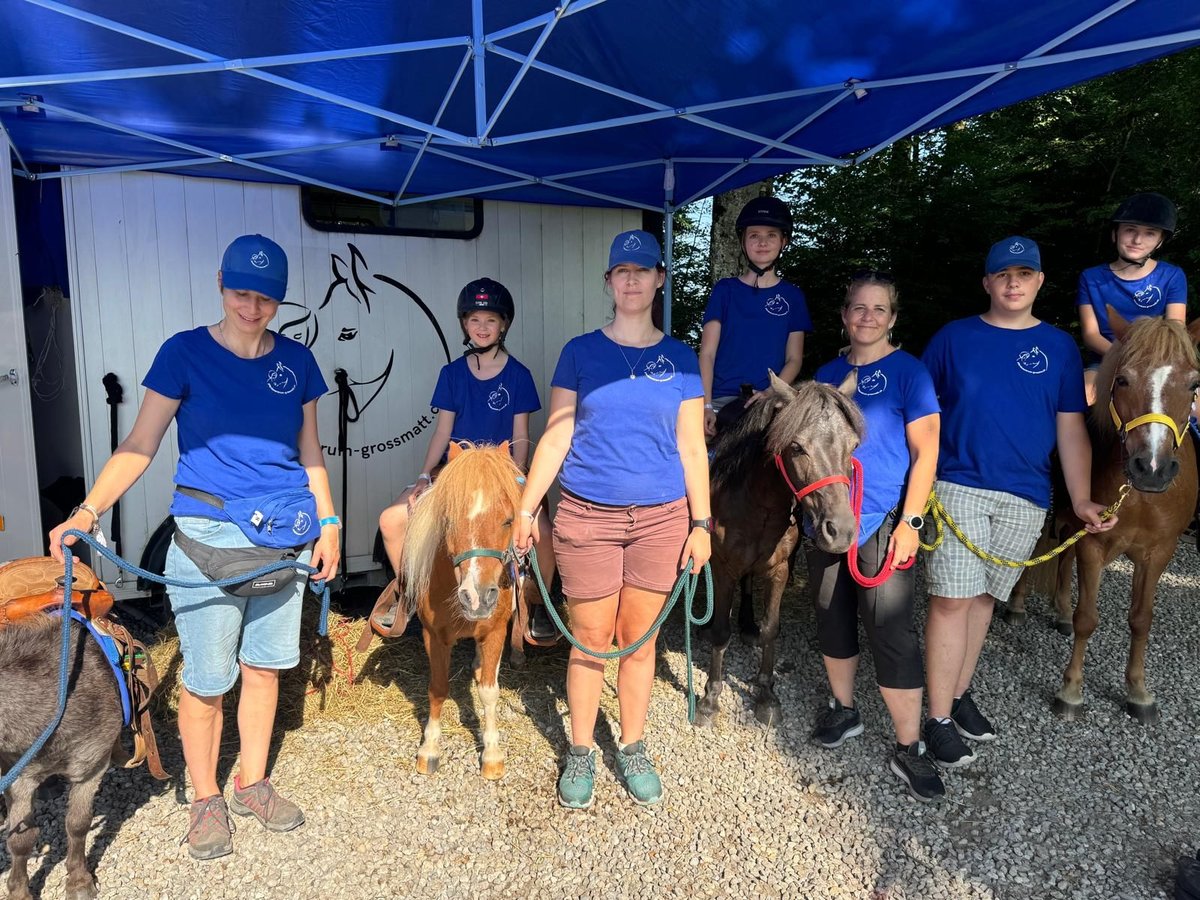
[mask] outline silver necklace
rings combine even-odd
[[[223,326],[224,318],[218,322],[218,328],[220,343],[227,350],[240,358],[247,359],[256,359],[260,358],[266,354],[266,350],[262,350],[251,357],[241,357],[229,345],[223,333]]]
[[[634,364],[630,365],[628,361],[628,356],[625,354],[623,346],[617,343],[615,339],[610,338],[619,351],[625,363],[630,371],[629,378],[632,380],[636,379],[636,370],[649,346],[653,346],[653,344],[643,348]]]

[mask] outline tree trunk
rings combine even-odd
[[[752,199],[761,195],[772,193],[772,180],[767,180],[714,196],[710,239],[711,282],[715,283],[720,279],[739,275],[742,269],[741,249],[735,227],[736,218],[744,205]]]

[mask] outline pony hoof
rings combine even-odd
[[[509,661],[509,665],[514,670],[523,670],[526,664],[526,656],[524,652],[518,652],[514,650],[510,652]]]
[[[1073,722],[1078,720],[1081,716],[1083,707],[1083,703],[1069,702],[1056,696],[1053,702],[1053,711],[1062,720],[1068,722]]]
[[[1144,725],[1153,725],[1158,723],[1160,718],[1159,711],[1156,703],[1152,702],[1145,704],[1136,703],[1128,700],[1125,707],[1128,714],[1138,723]]]
[[[1011,606],[1007,606],[1004,612],[1003,617],[1006,623],[1014,625],[1024,625],[1027,619],[1027,613],[1023,610],[1014,610]]]
[[[73,888],[69,888],[65,894],[66,900],[93,900],[98,897],[98,891],[94,883],[92,882]]]
[[[427,775],[433,775],[438,771],[440,764],[440,757],[436,756],[426,756],[418,754],[416,765],[417,770],[420,774]]]
[[[505,761],[499,761],[483,762],[481,766],[481,775],[484,779],[493,781],[501,779],[505,774]]]
[[[1061,621],[1056,621],[1054,626],[1056,631],[1060,634],[1067,637],[1073,636],[1073,624],[1069,621],[1065,622]]]
[[[713,727],[716,714],[716,710],[711,710],[697,709],[694,719],[693,724],[695,728],[710,729]]]
[[[757,721],[766,726],[777,726],[782,720],[781,706],[777,701],[765,701],[756,704],[754,714]]]

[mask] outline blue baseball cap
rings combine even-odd
[[[1039,272],[1042,271],[1041,265],[1040,250],[1034,241],[1025,237],[1013,235],[1000,240],[991,247],[986,258],[985,274],[994,274],[1006,268],[1016,266],[1024,266]]]
[[[643,268],[655,268],[661,264],[662,260],[660,245],[654,236],[644,230],[632,230],[617,234],[611,245],[607,271],[611,271],[616,265],[630,264]]]
[[[278,302],[282,302],[286,293],[288,277],[288,261],[283,248],[270,239],[258,234],[240,236],[228,245],[222,258],[221,269],[223,288],[254,291]]]

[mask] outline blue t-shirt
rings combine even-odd
[[[551,384],[577,393],[576,418],[571,444],[559,479],[565,490],[585,499],[609,505],[652,505],[675,501],[686,494],[675,430],[681,402],[704,396],[696,352],[675,338],[665,337],[657,344],[642,349],[619,345],[598,330],[571,339],[562,350]]]
[[[942,409],[938,478],[960,485],[1010,493],[1047,508],[1050,501],[1050,455],[1056,444],[1057,413],[1081,413],[1086,409],[1080,353],[1071,335],[1042,321],[1029,328],[1013,330],[990,325],[978,316],[948,323],[931,340],[922,358],[931,375]]]
[[[220,345],[204,326],[176,334],[163,343],[142,383],[147,388],[180,403],[175,416],[178,432],[179,460],[175,478],[176,484],[199,489],[226,499],[239,499],[308,487],[308,474],[300,463],[298,441],[303,419],[302,407],[329,390],[311,351],[301,343],[275,333],[272,352],[253,360],[242,359]],[[213,507],[201,501],[175,493],[170,510],[172,515],[214,517]]]
[[[1187,304],[1187,286],[1186,277],[1181,268],[1159,260],[1153,272],[1137,280],[1123,280],[1117,277],[1107,265],[1092,267],[1080,274],[1076,306],[1091,306],[1095,313],[1101,335],[1110,341],[1116,340],[1108,319],[1106,304],[1111,306],[1128,322],[1144,317],[1164,315],[1169,304]]]
[[[734,277],[718,281],[713,287],[702,322],[718,321],[721,326],[720,339],[715,357],[712,390],[712,397],[738,396],[742,383],[752,384],[757,391],[769,386],[769,369],[778,374],[785,362],[788,336],[795,332],[811,332],[813,327],[803,292],[797,287],[783,280],[772,288],[755,288]]]
[[[867,420],[865,438],[854,454],[862,466],[864,479],[859,544],[864,543],[882,524],[886,516],[900,502],[911,461],[905,428],[910,423],[940,411],[931,377],[923,364],[909,353],[897,350],[871,364],[857,367],[850,365],[845,357],[840,357],[822,366],[813,377],[817,382],[839,385],[854,367],[858,369],[858,383],[854,399]]]
[[[513,439],[513,422],[516,415],[541,409],[538,393],[530,371],[516,359],[510,356],[501,371],[494,377],[484,380],[475,377],[470,370],[469,358],[464,356],[442,367],[432,398],[432,406],[456,413],[450,440],[497,444]]]

